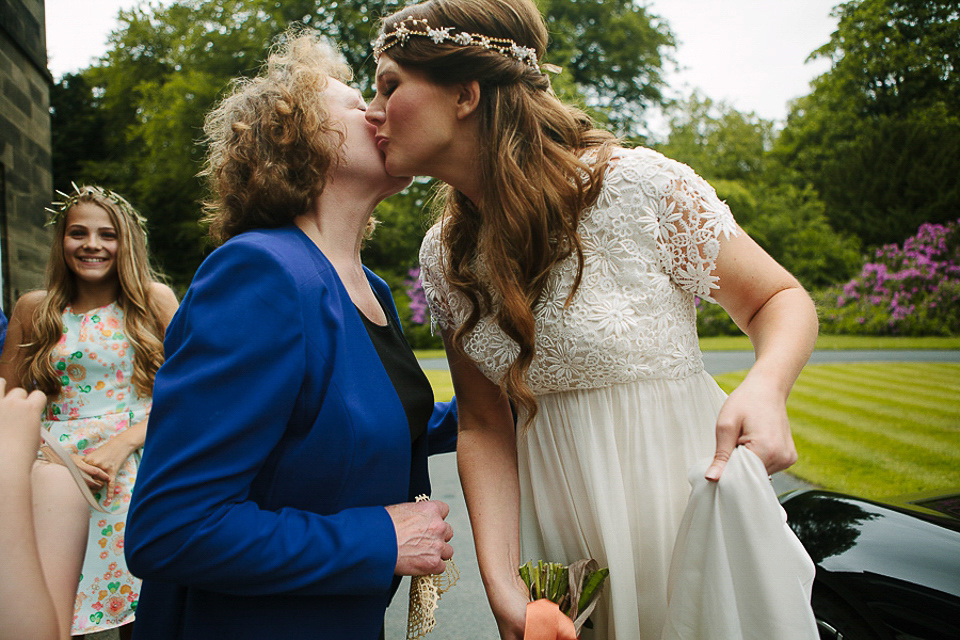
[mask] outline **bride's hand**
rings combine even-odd
[[[528,591],[518,574],[516,578],[516,584],[497,596],[491,598],[491,605],[498,627],[501,640],[523,640],[526,617],[526,607],[529,600]]]
[[[714,460],[706,474],[708,480],[717,481],[736,446],[744,445],[762,460],[769,475],[784,470],[797,461],[797,453],[792,437],[786,410],[786,399],[768,385],[757,382],[749,376],[739,387],[732,392],[722,407],[717,420],[717,448]]]

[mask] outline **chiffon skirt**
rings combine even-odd
[[[539,559],[568,563],[591,557],[611,569],[605,590],[592,617],[593,629],[584,628],[582,639],[653,640],[675,638],[730,640],[752,637],[753,616],[778,616],[776,608],[798,609],[805,626],[802,635],[769,637],[817,639],[808,597],[814,567],[787,526],[760,460],[746,450],[733,457],[738,467],[752,456],[745,475],[755,482],[745,482],[741,473],[725,473],[717,485],[703,481],[696,503],[690,503],[691,481],[698,484],[715,450],[715,419],[726,396],[708,373],[702,372],[684,379],[652,379],[595,389],[569,391],[539,396],[539,412],[533,424],[518,437],[522,561]],[[727,535],[742,536],[735,544],[749,544],[750,537],[776,531],[790,560],[765,567],[766,557],[752,558],[761,565],[729,567],[730,558],[710,552],[720,574],[694,575],[689,566],[704,559],[686,551],[723,535],[710,493],[719,487],[743,487],[743,491],[724,492],[750,500],[758,499],[768,508],[742,511],[724,508]],[[704,594],[720,593],[720,608],[732,607],[739,627],[748,629],[741,635],[726,635],[730,625],[714,634],[695,621],[716,613],[716,606],[704,607]],[[783,593],[773,593],[770,607],[740,614],[736,601],[753,598],[752,589],[769,587],[770,578],[791,585]],[[743,578],[730,589],[731,571]],[[679,536],[682,547],[675,559],[674,550]]]

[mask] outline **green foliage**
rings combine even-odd
[[[831,14],[839,19],[838,27],[827,44],[814,52],[813,56],[826,57],[833,63],[833,69],[820,80],[818,87],[831,86],[834,90],[833,98],[850,105],[850,109],[862,115],[905,115],[919,108],[942,105],[955,112],[960,105],[960,80],[956,73],[960,59],[960,13],[954,0],[855,0],[838,5]]]
[[[670,112],[671,129],[668,139],[655,147],[666,155],[689,165],[714,186],[720,198],[727,202],[739,224],[772,256],[809,288],[824,286],[848,278],[860,266],[859,242],[848,235],[835,233],[828,223],[823,205],[812,188],[792,185],[780,164],[768,162],[768,155],[774,139],[773,123],[749,114],[743,114],[723,103],[716,103],[695,93],[688,100],[674,102]],[[708,336],[740,331],[717,311],[701,309],[700,329]]]
[[[794,103],[786,126],[776,144],[775,157],[794,173],[797,184],[813,184],[824,203],[832,228],[858,236],[868,247],[899,241],[924,222],[947,222],[960,207],[960,111],[960,17],[954,1],[857,0],[839,5],[834,12],[840,22],[829,43],[812,55],[831,59],[832,69],[814,82],[814,93]]]
[[[670,54],[675,45],[674,36],[665,23],[631,0],[539,0],[551,36],[546,61],[563,68],[563,73],[555,86],[558,95],[575,103],[582,101],[596,116],[622,135],[634,134],[646,108],[663,103],[663,68],[672,61]],[[571,82],[576,93],[570,91]]]
[[[801,189],[789,184],[768,184],[763,182],[747,186],[739,182],[714,181],[714,185],[720,197],[728,202],[742,227],[773,257],[809,289],[825,286],[846,278],[853,274],[861,263],[859,240],[850,236],[836,233],[827,222],[822,203],[810,187]]]
[[[400,279],[405,278],[409,269],[417,265],[419,248],[423,235],[432,223],[433,216],[430,210],[434,180],[416,179],[405,191],[380,203],[374,214],[379,223],[373,236],[366,244],[362,253],[364,264],[379,274],[389,273]]]
[[[702,337],[737,336],[742,335],[742,331],[735,323],[724,309],[718,304],[711,303],[699,299],[695,302],[697,306],[697,327],[698,335]]]
[[[374,67],[369,44],[376,34],[379,18],[409,4],[398,0],[321,2],[317,0],[180,0],[165,6],[145,3],[119,13],[117,29],[110,36],[110,50],[97,65],[62,80],[52,91],[55,184],[62,189],[72,181],[100,183],[127,196],[149,219],[152,249],[158,262],[182,292],[209,248],[199,221],[203,187],[196,175],[203,159],[202,118],[236,77],[256,75],[272,40],[292,24],[299,23],[316,28],[338,42],[346,59],[357,73],[357,84],[369,94]],[[667,28],[628,1],[608,3],[552,0],[544,2],[554,34],[549,60],[566,68],[554,83],[560,93],[586,96],[584,103],[600,116],[615,111],[607,120],[627,128],[646,105],[660,101],[661,67],[673,40]],[[416,182],[405,194],[382,205],[377,214],[384,223],[364,254],[371,267],[399,283],[408,268],[417,264],[417,251],[424,227],[423,205],[430,185]]]
[[[429,316],[417,317],[418,304],[412,304],[410,282],[409,276],[405,278],[398,278],[391,273],[377,272],[387,281],[391,288],[404,334],[412,348],[422,350],[439,349],[443,348],[442,340],[439,334],[433,334]],[[420,296],[422,299],[422,290],[418,286]],[[444,357],[442,353],[437,357]]]
[[[670,131],[667,141],[655,147],[665,155],[693,167],[701,175],[709,180],[749,181],[754,182],[762,178],[765,167],[765,155],[772,145],[774,137],[773,123],[762,119],[753,114],[744,114],[722,102],[718,103],[695,92],[686,100],[674,101],[668,111]]]
[[[71,181],[82,181],[84,163],[104,159],[107,147],[104,143],[105,131],[105,118],[88,80],[81,74],[66,74],[51,90],[50,98],[52,146],[52,167],[54,179],[54,189],[68,193],[72,192]]]

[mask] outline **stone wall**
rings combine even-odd
[[[51,235],[44,227],[45,218],[44,207],[48,205],[52,196],[51,143],[49,100],[52,78],[47,68],[44,0],[0,0],[0,167],[0,297],[0,303],[8,316],[17,297],[27,291],[42,286]]]

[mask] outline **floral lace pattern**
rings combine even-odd
[[[583,214],[578,230],[583,244],[584,265],[581,285],[568,306],[564,306],[576,275],[576,257],[572,255],[554,267],[535,313],[537,329],[536,354],[526,377],[534,394],[602,387],[649,378],[681,378],[703,370],[696,332],[695,296],[712,301],[710,293],[721,285],[713,273],[720,248],[720,238],[737,234],[737,227],[729,208],[717,196],[714,189],[688,167],[649,149],[620,149],[611,161],[597,202]],[[458,327],[469,316],[470,302],[445,282],[440,222],[428,231],[420,252],[422,284],[434,321],[444,328]],[[463,343],[467,353],[487,377],[498,384],[519,348],[489,317],[483,318]]]

